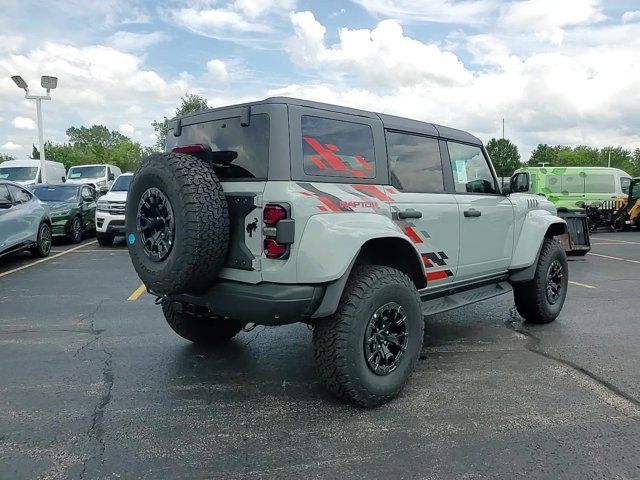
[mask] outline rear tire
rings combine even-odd
[[[114,239],[114,235],[105,234],[97,232],[96,233],[96,239],[100,247],[109,247],[113,246]]]
[[[173,153],[152,154],[142,161],[131,183],[126,204],[126,238],[131,259],[137,273],[148,288],[156,293],[167,295],[202,292],[213,284],[227,256],[230,224],[227,202],[222,186],[211,166],[202,159],[189,155]]]
[[[39,227],[36,246],[30,250],[33,256],[43,258],[49,256],[51,250],[51,246],[52,236],[51,227],[46,223],[42,223]]]
[[[228,320],[202,317],[198,317],[179,311],[175,302],[165,302],[162,307],[165,318],[170,327],[180,336],[194,343],[204,345],[221,345],[228,342],[243,329],[244,324],[240,323],[235,323]]]
[[[414,284],[405,274],[392,268],[380,266],[355,266],[345,287],[337,312],[332,316],[321,320],[314,326],[313,343],[317,370],[326,387],[342,400],[363,407],[375,407],[390,401],[402,391],[415,367],[422,348],[424,325],[420,298]]]
[[[534,278],[528,282],[513,285],[515,305],[519,313],[526,321],[536,324],[543,324],[553,322],[561,312],[566,296],[568,284],[568,263],[564,250],[557,240],[545,239],[539,256]]]

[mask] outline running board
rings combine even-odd
[[[451,310],[511,292],[513,287],[506,281],[503,281],[486,285],[445,296],[423,301],[422,306],[423,315],[431,315]]]

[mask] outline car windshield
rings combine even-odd
[[[35,179],[38,171],[38,167],[0,167],[0,179],[6,180],[19,181],[24,181],[31,180]]]
[[[111,188],[111,191],[128,191],[131,182],[133,177],[132,175],[120,175],[116,180]]]
[[[72,202],[76,200],[77,192],[78,187],[60,186],[42,186],[34,188],[33,192],[41,201],[48,202]]]
[[[84,166],[82,167],[73,167],[69,170],[68,179],[76,179],[99,178],[105,176],[105,166]]]

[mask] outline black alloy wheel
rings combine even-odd
[[[144,251],[148,258],[155,262],[162,262],[169,254],[173,246],[175,230],[174,213],[170,202],[168,198],[162,191],[155,187],[146,190],[142,195],[138,206],[137,215],[137,230],[144,246]]]
[[[374,373],[382,376],[390,374],[397,368],[406,349],[408,337],[407,324],[407,313],[398,303],[390,302],[377,309],[371,317],[365,330],[364,349],[367,364]]]

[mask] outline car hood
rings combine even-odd
[[[111,191],[99,198],[100,201],[126,201],[127,195],[128,192],[124,191]]]
[[[49,206],[50,212],[54,214],[58,212],[65,211],[72,209],[77,207],[77,202],[47,202],[48,206]]]

